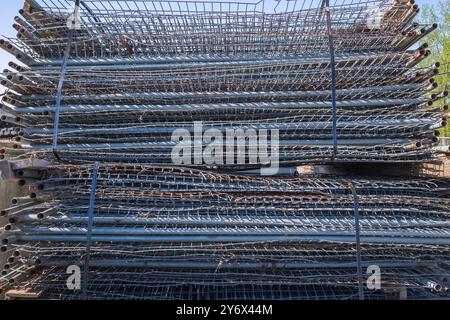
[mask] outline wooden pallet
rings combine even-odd
[[[42,295],[43,291],[30,291],[26,289],[22,289],[24,290],[10,290],[5,293],[6,300],[7,299],[36,299],[40,297]]]

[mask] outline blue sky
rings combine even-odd
[[[3,0],[1,5],[0,16],[0,35],[5,36],[14,37],[17,33],[12,27],[14,17],[18,14],[19,9],[21,9],[23,5],[23,0]],[[8,67],[8,62],[14,60],[12,56],[0,49],[0,71]],[[417,0],[416,2],[420,5],[427,3],[433,4],[438,2],[438,0]],[[0,85],[0,93],[4,90]]]

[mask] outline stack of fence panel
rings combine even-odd
[[[314,1],[281,2],[275,13],[263,13],[260,0],[256,4],[208,2],[196,5],[188,2],[92,1],[81,4],[81,22],[74,37],[64,81],[59,119],[58,153],[65,162],[110,161],[168,163],[174,142],[170,139],[172,132],[180,127],[192,130],[193,121],[202,121],[204,128],[234,128],[279,129],[280,159],[282,164],[293,164],[308,161],[329,161],[333,154],[331,72],[326,10]],[[407,50],[437,26],[419,26],[411,22],[418,9],[408,1],[340,1],[331,11],[332,27],[336,66],[338,150],[333,160],[372,161],[425,161],[431,157],[430,146],[437,141],[434,133],[443,123],[441,110],[425,108],[445,94],[424,98],[423,94],[435,87],[432,77],[438,71],[432,61],[430,68],[419,70],[411,69],[429,54],[425,45],[412,50]],[[69,11],[49,1],[41,1],[41,6],[28,0],[14,26],[19,31],[17,40],[11,39],[1,42],[2,47],[15,55],[25,66],[10,65],[18,72],[5,71],[3,84],[13,90],[3,97],[3,109],[14,115],[8,120],[22,127],[17,143],[2,151],[12,160],[31,155],[46,158],[51,157],[55,107],[55,98],[68,31]],[[373,4],[384,14],[379,28],[371,29],[367,26]]]
[[[8,221],[1,234],[1,253],[9,256],[0,277],[0,290],[26,290],[44,298],[256,299],[349,299],[361,297],[361,284],[366,298],[387,298],[405,287],[412,298],[436,298],[448,294],[450,234],[448,215],[450,204],[449,183],[446,179],[318,178],[258,177],[236,173],[262,165],[253,163],[196,164],[189,168],[172,166],[173,132],[179,128],[192,132],[194,123],[201,123],[204,129],[279,129],[279,163],[286,167],[306,163],[426,162],[432,160],[436,129],[445,124],[441,110],[432,105],[448,93],[424,95],[436,87],[432,77],[438,73],[439,64],[432,61],[427,69],[417,67],[429,54],[426,44],[414,46],[437,25],[423,26],[412,22],[419,9],[412,0],[338,0],[330,7],[316,0],[225,2],[86,0],[80,2],[80,19],[72,19],[70,1],[27,0],[14,25],[18,32],[17,39],[0,40],[0,46],[15,56],[22,64],[10,63],[12,70],[4,70],[2,84],[10,89],[2,99],[3,120],[17,127],[15,136],[1,148],[1,157],[13,162],[29,159],[53,160],[52,166],[15,169],[20,183],[29,188],[29,196],[15,198],[0,216]],[[357,275],[357,254],[361,255],[364,276],[368,265],[381,269],[381,290],[369,290]],[[67,287],[67,268],[76,265],[84,269],[81,291]],[[333,140],[333,81],[330,51],[335,53],[337,150]],[[355,245],[355,211],[360,212],[361,248]],[[63,83],[60,106],[55,107],[59,84]],[[369,22],[375,8],[381,20]],[[95,180],[93,162],[101,163]],[[330,47],[329,26],[333,33]]]
[[[97,178],[93,225],[88,238],[88,213],[93,174],[90,166],[66,166],[47,169],[46,178],[40,180],[28,197],[12,199],[15,205],[4,212],[11,223],[5,227],[10,230],[4,246],[16,263],[14,269],[18,273],[31,269],[34,275],[16,286],[45,292],[47,298],[83,298],[83,292],[66,289],[68,265],[82,266],[88,264],[89,272],[85,294],[90,298],[216,299],[220,298],[243,299],[275,298],[306,299],[335,298],[346,299],[358,297],[355,250],[354,191],[358,197],[361,219],[361,252],[364,270],[369,266],[378,266],[382,274],[383,290],[407,287],[411,298],[435,298],[447,294],[450,231],[448,217],[450,198],[448,192],[449,182],[444,180],[431,181],[396,179],[389,181],[370,179],[258,177],[233,176],[190,169],[159,167],[111,165],[100,167]],[[365,290],[367,298],[386,297],[386,292]],[[24,179],[36,175],[36,171],[19,172]],[[86,255],[86,244],[90,240],[89,258]],[[12,272],[8,279],[15,279]]]

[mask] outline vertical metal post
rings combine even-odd
[[[59,122],[61,102],[62,96],[62,92],[68,60],[70,55],[74,34],[75,36],[77,18],[76,15],[79,10],[80,4],[80,0],[75,0],[75,7],[70,31],[69,31],[67,44],[64,53],[63,60],[60,72],[60,76],[57,89],[55,111],[53,136],[52,151],[56,158],[59,159],[57,152],[58,144],[58,138]]]
[[[337,97],[336,90],[336,79],[335,56],[335,51],[333,39],[331,20],[331,16],[329,4],[329,0],[325,0],[322,2],[322,6],[325,6],[326,17],[327,21],[327,26],[328,42],[330,54],[331,76],[332,85],[331,89],[332,93],[332,122],[333,120],[332,128],[333,148],[333,152],[332,159],[337,155],[337,116],[336,95]]]
[[[88,213],[88,222],[86,238],[86,247],[84,267],[83,274],[83,280],[82,295],[84,300],[87,300],[87,288],[89,280],[89,272],[90,252],[92,233],[93,225],[93,221],[95,202],[95,196],[96,192],[98,171],[99,167],[98,163],[95,163],[93,167],[92,174],[92,180],[91,184],[89,204]]]
[[[354,204],[355,224],[356,249],[357,268],[358,286],[359,300],[364,300],[364,292],[362,274],[362,266],[360,236],[360,225],[359,206],[359,202],[356,190],[354,185],[352,182],[351,186],[351,190],[353,195]]]

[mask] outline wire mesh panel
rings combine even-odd
[[[259,0],[246,2],[228,1],[82,1],[79,11],[78,30],[73,51],[74,55],[82,57],[107,57],[121,56],[207,54],[243,55],[262,54],[272,55],[279,54],[295,54],[327,50],[326,25],[323,2],[316,0],[288,1],[264,1]],[[332,13],[333,25],[337,37],[338,51],[355,51],[363,49],[389,51],[391,45],[405,48],[417,36],[412,29],[406,38],[401,32],[415,15],[418,8],[406,1],[369,0],[347,1],[332,1],[333,9]],[[73,1],[28,1],[21,13],[27,20],[32,28],[30,38],[42,36],[40,42],[28,40],[28,32],[23,32],[28,46],[46,57],[62,57],[65,45],[64,37],[67,33],[67,21],[73,11]],[[374,12],[381,12],[385,19],[381,25],[366,23],[371,19]]]

